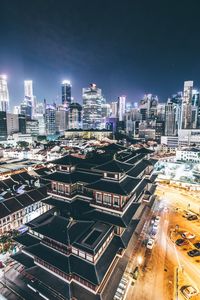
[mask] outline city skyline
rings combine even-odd
[[[72,81],[74,98],[80,102],[81,89],[89,83],[94,82],[102,88],[107,99],[114,99],[121,94],[126,94],[128,98],[134,101],[145,93],[158,94],[160,99],[166,99],[170,94],[182,89],[182,81],[193,79],[198,85],[199,79],[199,69],[198,56],[200,44],[197,38],[199,32],[198,19],[198,8],[196,0],[192,6],[184,5],[185,1],[180,4],[171,2],[165,3],[144,1],[141,4],[126,0],[121,8],[121,2],[115,2],[114,13],[112,1],[88,1],[86,5],[80,1],[72,3],[49,1],[43,2],[35,1],[27,5],[26,1],[14,1],[12,6],[4,2],[1,8],[3,17],[1,23],[0,73],[7,73],[9,80],[11,104],[21,101],[23,80],[30,77],[37,86],[37,95],[39,99],[55,99],[59,94],[59,83],[64,78],[68,78]],[[98,19],[103,21],[100,27]],[[6,27],[6,34],[3,33]]]

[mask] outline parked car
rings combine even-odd
[[[200,242],[196,242],[195,244],[194,242],[194,246],[198,249],[200,249]]]
[[[175,244],[179,246],[186,245],[188,244],[188,241],[184,239],[177,239],[175,243],[177,243]]]
[[[184,214],[182,216],[186,218],[191,215],[191,213],[186,211],[184,211]]]
[[[150,238],[147,243],[147,248],[151,250],[153,248],[154,244],[154,240],[151,238]]]
[[[191,220],[197,220],[198,219],[197,215],[193,214],[194,215],[189,215],[187,218],[187,220],[193,221]]]
[[[191,251],[187,252],[188,255],[192,257],[199,256],[200,256],[200,251],[196,249],[192,249],[194,250],[189,250]]]
[[[155,224],[159,224],[160,220],[160,216],[156,216],[154,223]]]
[[[189,232],[184,232],[180,235],[185,239],[191,239],[195,238],[195,235]]]
[[[155,230],[159,229],[158,228],[158,223],[155,223],[154,221],[153,228]]]
[[[157,235],[157,230],[153,229],[150,236],[151,236],[152,239],[155,239]]]
[[[191,297],[193,297],[199,294],[199,291],[197,289],[190,285],[191,286],[185,286],[181,287],[181,292],[186,299],[191,299]]]

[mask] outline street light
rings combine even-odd
[[[141,255],[140,254],[137,258],[138,265],[141,266],[141,265],[143,261],[143,259]]]

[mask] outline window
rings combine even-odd
[[[79,250],[79,256],[85,258],[85,252]]]
[[[113,205],[119,207],[120,205],[119,196],[114,196],[113,199]]]
[[[77,255],[78,254],[78,250],[76,248],[72,247],[72,253],[76,254]]]
[[[59,184],[58,186],[58,190],[61,194],[62,192],[63,194],[64,190],[63,184]]]
[[[54,181],[52,184],[52,189],[53,191],[57,191],[57,185]]]
[[[88,254],[86,254],[86,259],[89,261],[93,262],[93,256]]]
[[[105,173],[105,177],[111,178],[115,179],[113,178],[117,178],[117,174],[109,173]]]
[[[112,201],[112,198],[110,194],[104,194],[104,204],[109,205],[111,205]]]
[[[65,185],[65,193],[68,194],[69,194],[69,186],[67,185]]]
[[[102,193],[98,193],[97,191],[96,196],[96,201],[102,203]]]

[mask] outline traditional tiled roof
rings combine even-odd
[[[133,191],[140,181],[140,179],[129,177],[131,176],[127,176],[121,181],[112,181],[104,179],[101,179],[93,183],[86,186],[89,190],[90,189],[107,192],[120,195],[129,195]]]
[[[146,169],[149,164],[147,161],[143,160],[142,160],[136,164],[131,170],[127,172],[128,175],[132,177],[138,177],[140,174],[141,173]]]
[[[90,172],[84,172],[78,171],[76,172],[71,173],[59,172],[55,172],[45,177],[45,179],[53,181],[61,182],[71,184],[78,182],[87,183],[93,182],[101,178],[101,175],[89,173]]]
[[[20,251],[18,252],[14,255],[11,256],[11,258],[12,258],[21,264],[28,268],[32,267],[33,265],[34,267],[34,263],[33,258],[32,258],[29,256],[28,256]]]
[[[30,246],[38,243],[39,241],[40,240],[36,237],[28,233],[23,233],[25,234],[22,234],[13,238],[14,240],[22,245],[26,246]]]
[[[69,297],[69,285],[64,281],[53,275],[49,272],[38,266],[33,266],[33,267],[26,270],[26,273],[30,274],[32,276],[43,283],[45,285],[56,291],[66,299],[70,298]],[[54,295],[51,295],[50,299],[52,299],[52,296]],[[44,295],[44,290],[42,292]],[[38,286],[37,289],[38,291]]]
[[[58,252],[40,243],[29,247],[24,247],[24,251],[29,253],[41,259],[46,262],[55,267],[66,274],[75,274],[80,277],[90,282],[95,285],[101,284],[100,283],[108,269],[110,265],[118,251],[120,245],[119,240],[114,237],[96,264],[92,264],[87,261],[82,259],[75,255],[71,254],[69,257]],[[12,257],[15,258],[15,256]]]
[[[126,172],[132,168],[132,165],[130,164],[123,163],[119,161],[113,159],[113,160],[110,161],[96,167],[95,168],[95,169],[107,172],[120,173]]]

